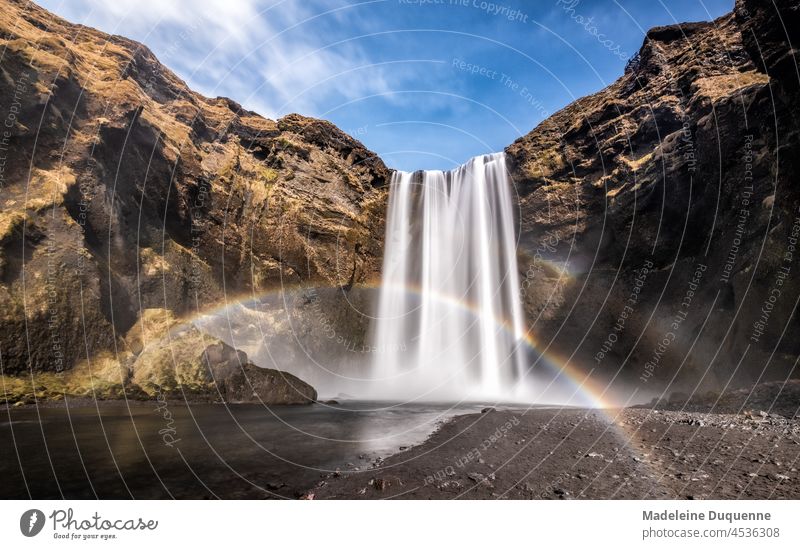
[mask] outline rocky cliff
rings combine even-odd
[[[799,143],[800,103],[797,52],[789,44],[800,44],[800,5],[799,1],[738,0],[734,12],[709,23],[692,23],[651,29],[621,78],[601,92],[574,102],[507,148],[520,198],[523,292],[532,329],[543,349],[608,379],[626,377],[646,391],[672,381],[707,387],[783,378],[791,372],[800,349],[796,335],[800,322],[796,309],[800,288],[800,265],[795,244],[800,233]]]
[[[324,286],[338,291],[308,294],[304,289],[292,298],[292,314],[307,321],[289,322],[285,333],[316,338],[335,321],[334,339],[348,351],[363,344],[367,308],[351,289],[379,275],[389,172],[380,159],[328,122],[292,115],[273,122],[224,98],[208,99],[193,92],[140,44],[61,20],[27,1],[0,0],[0,114],[4,121],[0,152],[0,359],[3,373],[67,370],[87,356],[118,356],[110,371],[136,377],[132,367],[148,345],[134,335],[148,309],[181,316],[248,295],[254,298],[279,287]],[[734,12],[717,20],[651,29],[621,78],[602,91],[571,104],[506,149],[519,197],[520,265],[526,311],[539,350],[608,379],[626,379],[648,393],[670,382],[702,387],[781,379],[791,372],[800,348],[796,307],[800,289],[796,245],[800,230],[800,198],[797,184],[800,143],[800,81],[794,44],[800,43],[799,1],[738,0]],[[225,325],[232,332],[261,328]]]
[[[207,98],[193,92],[141,44],[63,20],[24,0],[1,0],[0,9],[0,117],[4,122],[0,147],[0,362],[4,373],[69,370],[79,359],[126,345],[122,337],[147,308],[163,308],[182,316],[243,295],[257,296],[278,286],[317,285],[348,288],[379,275],[388,170],[377,156],[328,122],[291,114],[277,121],[266,119],[225,98]]]

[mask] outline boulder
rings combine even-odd
[[[230,403],[297,404],[308,404],[316,401],[317,394],[314,388],[291,374],[273,369],[261,368],[251,363],[246,354],[190,325],[182,328],[173,328],[165,337],[144,347],[132,365],[132,381],[149,395],[190,400],[210,400]]]

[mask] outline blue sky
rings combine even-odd
[[[654,26],[715,18],[732,10],[734,0],[547,0],[543,1],[479,0],[159,0],[45,0],[41,5],[68,19],[143,42],[194,89],[208,96],[227,96],[271,119],[292,112],[328,119],[366,144],[397,169],[449,169],[476,155],[499,150],[574,99],[601,89],[621,76],[626,60],[638,50],[646,30]]]

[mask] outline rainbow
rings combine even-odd
[[[549,345],[537,339],[532,330],[522,334],[515,334],[512,324],[508,319],[494,318],[493,322],[501,329],[514,336],[520,345],[524,345],[535,353],[537,357],[531,367],[542,366],[552,374],[551,384],[561,379],[569,383],[582,407],[593,409],[604,417],[609,430],[619,435],[625,441],[635,441],[638,428],[630,427],[619,421],[620,409],[629,404],[630,397],[626,403],[613,398],[610,393],[610,385],[603,383],[592,375],[594,370],[581,367],[570,358],[565,358],[549,349]],[[312,289],[337,289],[332,286],[318,287],[297,285],[290,287],[278,288],[258,294],[240,295],[238,299],[219,304],[182,321],[186,324],[193,323],[206,316],[225,314],[227,309],[233,306],[249,306],[272,296],[280,296]],[[447,304],[474,315],[480,314],[478,307],[468,301],[448,295],[435,296]],[[378,290],[380,283],[368,283],[355,286],[360,289]],[[652,463],[643,462],[643,465],[653,472],[660,483],[662,475],[657,472]],[[401,290],[420,295],[421,288],[407,285]],[[528,401],[528,405],[542,404]],[[553,402],[554,407],[560,405]]]
[[[536,358],[531,366],[543,369],[551,374],[552,378],[551,384],[559,380],[568,382],[574,392],[577,401],[582,406],[604,410],[619,408],[622,404],[610,394],[610,386],[593,377],[593,370],[583,367],[570,358],[563,357],[550,349],[550,345],[538,339],[532,330],[520,334],[516,333],[509,319],[493,318],[492,322],[501,330],[507,333],[521,345],[532,351]],[[256,309],[253,305],[270,297],[286,295],[311,289],[336,289],[332,286],[320,287],[298,285],[289,287],[277,288],[265,292],[240,295],[182,319],[183,324],[192,324],[206,317],[225,315],[227,309],[236,306],[243,306]],[[447,305],[474,316],[482,314],[476,305],[466,300],[449,295],[435,294],[434,298]],[[421,287],[406,285],[400,290],[416,295],[421,295]],[[356,288],[374,290],[379,288],[380,284],[374,282],[355,286]]]

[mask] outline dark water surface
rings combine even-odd
[[[260,405],[225,406],[210,404],[188,405],[157,403],[127,407],[124,402],[98,407],[27,408],[3,410],[0,419],[0,498],[231,498],[296,497],[333,471],[369,468],[374,460],[425,440],[438,423],[456,414],[479,411],[481,405],[409,404],[346,401],[332,407],[321,404],[267,408]]]

